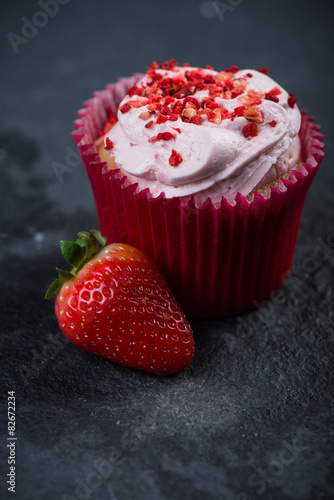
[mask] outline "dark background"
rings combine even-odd
[[[82,498],[106,500],[213,500],[321,500],[334,499],[333,430],[333,306],[334,265],[333,180],[333,10],[331,1],[227,1],[214,3],[196,0],[159,2],[70,0],[32,36],[14,50],[7,33],[22,36],[22,17],[44,23],[35,13],[42,10],[37,1],[8,1],[1,4],[0,27],[1,43],[0,184],[1,199],[0,244],[1,302],[0,317],[3,393],[1,401],[0,498],[47,500]],[[74,348],[60,332],[51,302],[44,301],[45,290],[55,275],[54,267],[62,264],[58,240],[75,238],[78,231],[98,226],[92,193],[82,165],[75,157],[66,159],[67,152],[76,150],[71,135],[76,114],[84,100],[107,83],[147,68],[153,59],[160,61],[171,58],[197,66],[209,64],[219,70],[235,64],[243,68],[269,67],[271,76],[298,97],[298,104],[314,115],[326,136],[325,158],[306,199],[292,275],[275,299],[253,312],[220,320],[192,321],[197,351],[188,370],[166,379],[124,368]],[[6,491],[7,457],[7,391],[17,391],[16,496]],[[67,165],[70,170],[59,179],[53,169],[54,161]]]

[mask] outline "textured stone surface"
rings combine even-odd
[[[17,495],[19,500],[47,500],[82,498],[105,500],[184,500],[241,500],[262,498],[268,500],[328,500],[334,498],[333,431],[333,299],[334,270],[333,173],[333,120],[328,98],[334,86],[333,65],[332,2],[282,1],[277,5],[261,2],[215,2],[184,1],[156,2],[70,1],[15,52],[6,36],[10,32],[22,35],[23,16],[30,20],[41,8],[36,1],[9,3],[0,18],[2,66],[1,76],[0,177],[1,208],[0,247],[2,293],[0,311],[3,395],[1,407],[1,498],[15,498],[6,491],[5,476],[8,471],[6,443],[6,391],[15,390],[17,401]],[[272,301],[245,315],[218,320],[192,322],[197,350],[191,366],[181,374],[166,379],[124,368],[71,347],[59,330],[51,302],[44,302],[44,292],[54,276],[54,266],[62,263],[58,243],[60,238],[73,238],[79,230],[97,226],[91,189],[81,164],[74,156],[60,182],[51,165],[55,161],[65,164],[68,148],[76,149],[70,135],[77,110],[94,90],[119,77],[143,70],[153,59],[162,60],[173,57],[194,65],[270,67],[272,76],[299,98],[299,105],[314,114],[327,138],[325,159],[307,197],[291,278]]]

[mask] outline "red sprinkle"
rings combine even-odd
[[[107,136],[106,141],[106,146],[103,148],[108,151],[112,149],[114,146],[113,141],[111,141]]]
[[[230,68],[223,70],[226,72],[236,73],[237,72],[241,69],[240,68],[234,65],[233,64]]]
[[[202,116],[200,114],[196,114],[191,117],[190,122],[196,125],[199,125],[202,119]]]
[[[250,138],[251,137],[256,137],[258,134],[258,128],[256,124],[252,123],[251,124],[245,125],[242,130],[242,132],[246,139]]]
[[[120,110],[123,114],[129,112],[131,110],[131,106],[127,103],[124,104],[119,108]]]
[[[181,156],[176,150],[172,149],[172,153],[169,159],[169,164],[174,167],[178,166],[183,160]]]
[[[199,109],[200,107],[199,101],[196,98],[188,96],[184,99],[184,104],[188,103],[189,102],[190,102],[195,105],[196,109]]]
[[[167,121],[168,117],[163,115],[159,113],[157,120],[157,122],[155,123],[160,124],[165,123]]]
[[[250,106],[246,108],[244,112],[244,116],[248,121],[252,122],[256,122],[260,123],[264,121],[263,114],[260,108],[256,106]]]
[[[210,99],[208,99],[202,104],[204,104],[204,108],[208,108],[212,110],[213,110],[219,107],[218,103],[217,103]]]
[[[167,89],[172,87],[173,82],[172,78],[164,78],[159,81],[159,87],[162,89]]]
[[[268,68],[264,67],[265,68],[261,68],[257,70],[257,71],[262,73],[266,75],[269,75],[269,71]]]
[[[215,79],[213,75],[209,75],[209,74],[204,76],[204,83],[209,84],[214,84],[216,83]]]
[[[164,115],[168,115],[172,114],[172,111],[170,107],[166,105],[159,105],[158,108],[157,108],[160,113]]]
[[[135,95],[143,96],[144,89],[139,87],[136,85],[133,86],[133,88],[132,86],[128,92],[128,95],[131,97]]]
[[[174,98],[168,95],[167,98],[166,96],[163,102],[164,105],[167,105],[174,102],[175,100]]]
[[[268,122],[268,125],[272,127],[276,127],[277,123],[277,121],[275,120],[270,121],[272,122]]]
[[[295,98],[293,93],[289,93],[288,96],[288,104],[290,108],[294,108],[294,106],[297,101],[297,99]]]
[[[149,67],[149,70],[156,70],[158,67],[158,65],[156,61],[153,61]]]
[[[149,122],[145,124],[145,128],[150,128],[153,124],[154,123],[152,119],[150,122],[149,120]]]
[[[177,61],[175,59],[171,59],[159,64],[159,68],[161,69],[170,70],[174,68],[174,67],[178,65]]]
[[[163,133],[158,133],[158,135],[156,136],[154,136],[148,139],[148,142],[152,143],[155,142],[162,140],[166,140],[166,141],[170,140],[174,138],[174,136],[172,133],[168,132],[161,132]]]
[[[282,92],[282,90],[277,86],[276,86],[267,93],[269,93],[276,96],[281,94]]]
[[[234,118],[237,117],[242,117],[244,116],[244,112],[246,108],[245,106],[240,106],[236,108],[235,108],[232,113],[231,116],[231,121],[234,121]]]
[[[271,93],[270,92],[265,94],[265,99],[272,101],[276,103],[280,102],[279,101],[279,98]]]

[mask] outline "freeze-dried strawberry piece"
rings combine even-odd
[[[203,109],[208,108],[212,110],[213,110],[219,107],[218,103],[217,103],[210,99],[203,99],[202,103]]]
[[[229,90],[232,90],[233,86],[232,81],[229,79],[227,79],[224,83],[226,88]]]
[[[233,90],[239,91],[240,90],[244,91],[247,85],[247,80],[244,78],[236,78],[235,80],[234,78],[232,82],[233,86]]]
[[[188,108],[184,108],[181,114],[183,118],[190,119],[191,119],[192,116],[196,115],[196,109],[190,107]]]
[[[190,84],[195,84],[204,83],[204,78],[205,74],[203,70],[200,68],[199,68],[196,70],[186,71],[185,73],[185,77]]]
[[[249,74],[248,72],[245,76],[249,78],[252,78],[253,76],[253,74],[249,72]]]
[[[231,92],[231,96],[233,99],[238,97],[238,96],[242,95],[244,91],[242,90],[232,90]]]
[[[148,103],[148,99],[146,98],[141,99],[143,100],[130,100],[126,103],[132,108],[139,108],[147,104]]]
[[[288,104],[290,108],[294,108],[295,103],[297,102],[297,98],[295,98],[293,93],[289,93],[288,96]]]
[[[244,112],[246,108],[245,106],[239,106],[234,109],[231,115],[231,119],[233,122],[235,118],[238,117],[242,117],[244,116]]]
[[[156,61],[154,61],[150,64],[149,69],[150,70],[156,70],[158,67],[158,65]]]
[[[240,107],[236,107],[233,111],[232,116],[236,117],[243,116],[244,114],[244,112],[246,108],[245,106],[238,106]]]
[[[159,124],[161,124],[167,122],[168,117],[163,115],[159,113],[156,123]]]
[[[111,150],[114,146],[113,141],[111,141],[107,136],[106,140],[106,144],[104,148],[107,151]]]
[[[159,69],[171,70],[176,66],[178,65],[177,61],[175,59],[171,59],[166,61],[165,61],[159,64]]]
[[[181,156],[176,150],[172,149],[172,153],[169,159],[169,164],[174,167],[178,166],[183,160]]]
[[[157,136],[153,136],[147,140],[151,143],[156,142],[162,140],[168,141],[174,138],[174,136],[172,133],[168,132],[161,132],[163,133],[158,133]]]
[[[159,105],[159,104],[155,102],[156,103],[151,103],[147,105],[147,109],[153,113],[155,113],[155,112],[157,109]]]
[[[222,116],[219,110],[211,111],[211,110],[206,113],[208,121],[214,123],[218,125],[220,124],[222,120]]]
[[[184,102],[180,100],[181,101],[177,101],[173,109],[173,113],[180,114],[182,111],[185,105],[185,103]]]
[[[242,96],[238,98],[239,101],[246,106],[253,106],[260,105],[262,101],[261,100],[263,97],[263,93],[252,90],[249,90],[245,96]]]
[[[257,71],[262,73],[266,75],[269,75],[269,71],[267,67],[263,67],[265,68],[261,68],[257,70]]]
[[[184,98],[185,97],[193,95],[195,91],[190,87],[189,86],[185,86],[185,87],[179,89],[174,93],[173,91],[173,97],[180,99]]]
[[[197,109],[201,108],[200,107],[199,101],[195,98],[190,96],[187,96],[184,100],[185,106],[188,103],[192,103],[196,108]]]
[[[195,115],[191,117],[190,122],[196,125],[199,125],[202,119],[202,116],[199,114],[195,114]]]
[[[167,119],[170,121],[176,121],[178,119],[178,115],[173,113],[169,115],[168,114]]]
[[[182,62],[181,67],[190,67],[190,64],[188,63],[183,63]]]
[[[244,116],[248,121],[261,123],[262,122],[264,121],[263,114],[260,108],[256,106],[249,106],[251,107],[247,107],[244,112]]]
[[[234,65],[233,64],[230,68],[223,70],[226,72],[232,73],[236,73],[236,72],[240,71],[240,68]]]
[[[268,122],[268,125],[274,128],[275,126],[276,128],[277,122],[278,121],[274,120],[270,121],[272,122]]]
[[[206,69],[211,70],[215,69],[210,65],[208,63],[206,66]]]
[[[149,95],[148,99],[148,103],[150,104],[155,103],[157,103],[161,101],[161,96],[154,93],[154,94]]]
[[[215,75],[216,80],[219,81],[224,82],[233,78],[234,74],[232,72],[222,71]]]
[[[148,76],[152,79],[152,83],[156,83],[155,82],[160,80],[164,77],[161,74],[153,70],[149,70],[147,73]],[[146,85],[150,85],[149,83]]]
[[[252,124],[248,124],[243,127],[242,132],[246,139],[253,137],[256,137],[258,134],[258,128],[256,124],[254,123],[250,123]]]
[[[181,134],[181,129],[180,128],[172,127],[171,128],[180,134]]]
[[[131,107],[127,101],[126,103],[121,106],[120,106],[119,110],[124,114],[129,112],[131,109]]]
[[[131,97],[135,95],[143,96],[144,89],[140,87],[136,86],[138,85],[133,85],[128,92],[128,95]]]
[[[157,109],[160,113],[164,115],[168,115],[172,114],[172,111],[170,107],[166,105],[159,105]]]
[[[214,76],[208,74],[204,76],[204,83],[210,84],[214,84],[216,83],[215,80]]]
[[[175,99],[169,95],[165,97],[163,101],[164,106],[165,105],[168,105],[175,102]]]
[[[277,86],[276,86],[267,93],[269,93],[276,96],[281,94],[282,92],[282,90]]]
[[[219,81],[217,85],[208,85],[209,94],[211,99],[216,99],[214,98],[218,97],[224,98],[224,84],[220,82]]]
[[[151,121],[149,121],[146,125],[145,123],[145,128],[150,128],[153,124],[154,123],[152,119]]]
[[[165,79],[161,79],[158,84],[159,88],[163,89],[167,89],[172,87],[173,81],[173,79],[171,78],[163,78]]]
[[[220,113],[222,120],[226,119],[230,119],[231,118],[231,114],[229,113],[227,109],[223,108],[219,108],[215,111],[218,111]]]
[[[195,90],[194,94],[195,93],[199,91],[206,90],[208,89],[208,85],[203,83],[200,83],[195,86]]]
[[[279,98],[273,94],[269,93],[266,93],[265,95],[265,99],[277,103],[279,102]]]

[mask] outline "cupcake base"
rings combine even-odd
[[[179,198],[165,199],[164,194],[152,199],[148,189],[139,192],[136,184],[129,185],[119,169],[109,170],[107,164],[101,160],[94,143],[111,113],[115,115],[119,103],[128,90],[141,75],[136,75],[111,85],[104,91],[96,93],[94,98],[85,104],[86,109],[79,112],[81,118],[75,122],[77,129],[73,134],[88,174],[94,194],[102,234],[107,237],[109,243],[122,242],[138,247],[154,259],[166,277],[173,292],[186,314],[191,317],[220,317],[239,313],[253,308],[271,296],[285,281],[292,264],[302,209],[307,192],[323,157],[322,136],[319,132],[320,127],[313,123],[313,119],[303,112],[300,134],[303,160],[298,171],[292,170],[288,179],[280,179],[278,187],[270,186],[267,198],[255,191],[251,202],[238,193],[233,206],[223,197],[219,206],[214,206],[210,199],[198,207],[193,198],[186,203]]]

